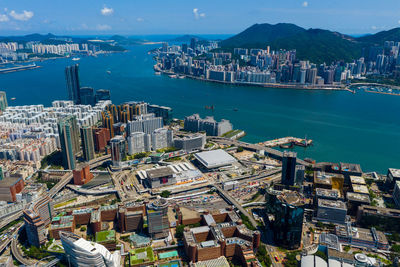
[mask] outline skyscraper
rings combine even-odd
[[[111,99],[110,95],[110,91],[105,89],[98,89],[97,91],[96,89],[95,99],[96,103],[102,100],[109,100]]]
[[[277,245],[291,249],[296,249],[300,246],[302,238],[302,233],[305,205],[304,198],[300,193],[293,191],[285,191],[281,192],[273,190],[268,190],[266,196],[266,212],[274,216],[268,217],[266,218],[271,218],[270,224],[272,228],[275,241]]]
[[[169,224],[167,212],[168,212],[168,206],[169,204],[167,199],[161,198],[147,205],[148,228],[149,233],[153,239],[165,238],[168,234]]]
[[[69,100],[73,100],[75,104],[80,104],[80,92],[79,71],[79,66],[78,64],[70,66],[67,66],[65,70],[65,74],[67,86]]]
[[[88,126],[84,126],[80,129],[81,133],[81,139],[83,154],[85,161],[89,161],[94,159],[95,157],[94,145],[93,132],[92,128]]]
[[[59,120],[58,124],[58,128],[61,147],[62,152],[63,164],[64,168],[72,170],[76,168],[76,163],[75,156],[80,149],[79,142],[79,132],[77,122],[75,116],[68,116]]]
[[[281,182],[283,185],[292,186],[295,184],[296,172],[296,159],[297,153],[295,152],[285,151],[283,152],[282,163],[282,175]]]
[[[80,104],[85,105],[89,105],[94,106],[95,104],[95,97],[93,88],[89,87],[81,87],[79,90],[79,94]]]
[[[5,110],[8,106],[6,94],[6,92],[2,91],[0,91],[0,111],[2,112],[6,111]]]
[[[119,136],[116,136],[110,140],[111,148],[112,162],[114,166],[119,166],[121,161],[125,158],[126,154],[126,144],[125,140],[123,136],[117,135]]]

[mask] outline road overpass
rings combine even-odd
[[[257,228],[258,226],[257,222],[254,219],[236,200],[227,192],[220,187],[220,186],[215,184],[214,186],[223,199],[229,203],[235,206],[243,215],[247,216],[249,220],[253,227]]]
[[[209,141],[210,140],[229,146],[233,145],[235,146],[242,147],[245,149],[256,152],[259,151],[265,151],[265,154],[270,157],[278,160],[282,160],[283,154],[283,152],[278,150],[263,146],[257,144],[253,144],[240,141],[236,140],[232,140],[228,138],[211,136],[213,137],[209,137]],[[301,159],[297,158],[297,163],[308,167],[312,167],[312,164]]]

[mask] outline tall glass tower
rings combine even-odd
[[[71,100],[76,104],[80,104],[80,92],[79,71],[79,66],[80,65],[76,64],[71,66],[67,66],[65,70],[65,74],[67,87],[69,100]]]
[[[58,123],[58,128],[61,147],[62,153],[63,165],[65,169],[69,169],[71,170],[75,169],[76,165],[75,155],[79,152],[80,148],[79,143],[79,131],[77,123],[75,116],[69,116],[61,119]]]

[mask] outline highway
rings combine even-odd
[[[258,225],[257,223],[251,215],[231,196],[230,197],[229,193],[224,190],[218,185],[214,184],[213,186],[215,187],[221,196],[222,197],[229,203],[233,205],[244,215],[248,217],[251,224],[256,228],[258,227]]]
[[[218,143],[221,143],[228,146],[232,145],[236,146],[240,146],[248,150],[255,151],[253,152],[264,150],[269,157],[281,160],[284,153],[278,150],[263,146],[256,144],[252,144],[236,140],[232,140],[228,138],[218,137],[213,136],[208,138],[210,139],[208,140],[214,141]],[[301,159],[297,158],[297,163],[306,166],[312,166],[312,164]]]

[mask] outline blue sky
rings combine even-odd
[[[185,0],[51,0],[0,0],[0,35],[17,35],[29,33],[49,33],[75,35],[91,34],[104,35],[115,33],[129,35],[162,34],[235,34],[255,23],[267,23],[290,22],[306,28],[321,28],[339,31],[343,33],[352,34],[372,33],[400,26],[400,0],[228,0],[205,0],[199,1]]]

